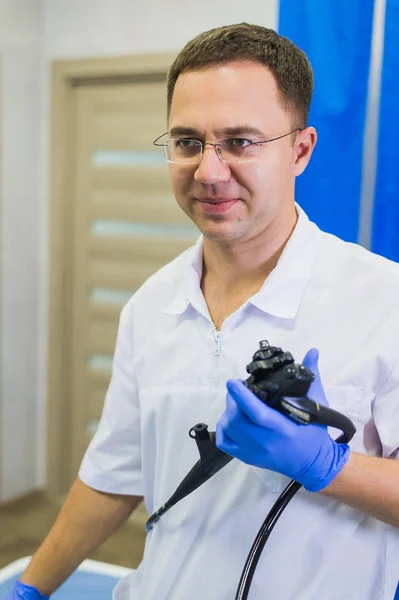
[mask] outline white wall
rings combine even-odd
[[[123,54],[135,52],[147,52],[178,49],[193,36],[204,30],[221,25],[244,21],[275,27],[277,23],[277,0],[220,0],[216,2],[212,0],[171,0],[167,2],[163,0],[149,0],[145,2],[134,0],[87,0],[83,3],[79,0],[44,0],[45,37],[46,53],[47,57],[70,57]]]
[[[45,404],[48,289],[48,231],[50,68],[50,61],[61,58],[81,58],[177,50],[199,32],[220,25],[246,21],[276,28],[278,0],[167,0],[147,0],[34,0],[0,0],[0,51],[4,57],[4,109],[2,143],[4,152],[2,169],[7,175],[3,182],[2,244],[4,253],[2,283],[2,360],[3,382],[0,409],[2,436],[0,502],[45,484],[45,446],[46,424]]]
[[[36,485],[35,475],[36,459],[34,452],[36,440],[38,393],[38,300],[43,291],[39,285],[39,265],[38,242],[40,228],[38,216],[39,210],[39,158],[37,141],[40,133],[38,120],[40,91],[38,77],[40,66],[39,42],[40,26],[40,0],[0,0],[0,51],[2,66],[1,107],[2,105],[1,128],[2,163],[0,236],[1,250],[1,311],[0,316],[1,350],[0,427],[0,471],[2,478],[0,485],[0,500],[19,495]]]

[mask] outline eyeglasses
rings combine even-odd
[[[182,137],[178,138],[165,138],[162,143],[158,143],[168,132],[163,134],[154,140],[153,145],[163,147],[166,160],[171,163],[182,164],[197,164],[201,162],[203,152],[206,145],[210,145],[214,147],[218,157],[222,162],[229,163],[247,162],[255,160],[259,157],[261,150],[261,145],[267,143],[283,138],[292,134],[303,130],[303,128],[298,128],[287,133],[271,139],[265,140],[249,140],[245,138],[238,137],[217,139],[215,143],[207,142],[201,142],[201,140]]]

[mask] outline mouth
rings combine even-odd
[[[207,198],[196,198],[199,202],[203,202],[209,204],[215,205],[239,200],[239,198],[213,197],[209,197]]]
[[[220,214],[226,212],[238,202],[239,202],[240,198],[210,197],[206,198],[196,198],[202,210],[207,213],[214,214]]]

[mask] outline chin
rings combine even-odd
[[[230,226],[220,223],[215,225],[217,226],[205,226],[197,224],[204,237],[209,240],[214,242],[225,243],[230,243],[242,238],[242,232],[236,231]]]

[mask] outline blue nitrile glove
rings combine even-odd
[[[283,474],[302,484],[307,491],[317,492],[327,486],[341,470],[348,460],[350,451],[349,446],[345,444],[337,444],[329,435],[326,426],[317,424],[303,425],[297,423],[265,404],[239,380],[229,380],[227,384],[226,409],[216,425],[216,444],[218,448],[248,464]],[[329,406],[321,383],[318,367],[318,349],[311,349],[306,355],[302,363],[316,375],[308,393],[308,397],[321,404]]]
[[[42,594],[34,587],[23,583],[18,580],[11,591],[3,600],[48,600],[50,596],[46,596]]]

